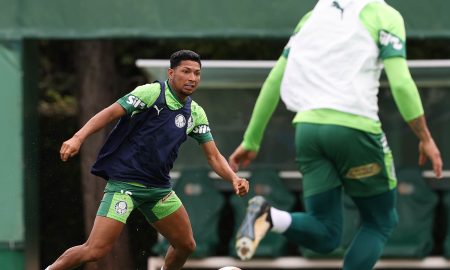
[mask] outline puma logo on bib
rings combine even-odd
[[[158,117],[160,113],[164,108],[159,109],[157,105],[155,105],[154,104],[153,109],[154,107],[157,112]]]

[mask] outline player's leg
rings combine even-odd
[[[182,268],[188,258],[195,250],[196,246],[189,218],[184,206],[181,205],[176,211],[164,218],[153,223],[154,228],[167,239],[170,244],[169,248],[166,254],[164,267],[161,269],[168,270],[177,270]]]
[[[322,254],[329,253],[338,247],[340,243],[342,234],[342,195],[341,186],[309,197],[304,199],[305,207],[305,212],[301,212],[291,213],[292,219],[291,225],[287,228],[284,234],[290,242]]]
[[[303,176],[302,180],[305,213],[292,213],[292,223],[284,233],[290,241],[319,253],[328,253],[335,249],[340,243],[342,232],[342,199],[341,182],[339,174],[334,164],[324,152],[324,147],[331,147],[323,144],[328,140],[324,133],[325,125],[302,123],[296,125],[296,160],[299,165],[299,169]]]
[[[344,185],[346,193],[350,195],[358,208],[361,218],[361,225],[346,254],[344,260],[344,270],[361,270],[372,269],[378,259],[381,255],[386,242],[398,221],[397,213],[395,209],[396,197],[396,180],[393,161],[392,154],[389,148],[384,134],[371,134],[349,129],[354,134],[348,134],[347,137],[351,138],[351,143],[347,143],[347,155],[337,161],[341,170]]]
[[[166,255],[164,269],[174,270],[181,269],[187,259],[194,251],[196,245],[194,239],[190,221],[187,213],[179,198],[172,189],[162,188],[151,188],[146,190],[139,200],[143,199],[138,208],[157,231],[167,239],[170,245]]]
[[[242,260],[247,260],[253,257],[260,242],[264,237],[268,231],[273,225],[270,212],[272,208],[263,196],[256,196],[249,200],[246,214],[240,226],[236,235],[236,244],[235,246],[237,254]]]
[[[361,217],[361,226],[358,232],[347,251],[344,260],[344,270],[371,270],[381,255],[387,241],[398,221],[397,213],[395,209],[396,195],[396,189],[378,195],[367,197],[354,197],[352,198],[359,210]]]
[[[255,197],[250,200],[246,216],[239,229],[237,235],[236,249],[239,257],[244,260],[250,259],[254,254],[259,243],[269,230],[276,233],[281,233],[285,235],[290,242],[307,248],[320,253],[327,253],[337,248],[341,240],[342,228],[342,194],[341,187],[335,187],[335,188],[310,196],[304,199],[305,207],[306,212],[299,212],[291,213],[269,206],[263,197],[259,196]]]
[[[105,256],[112,247],[122,231],[127,219],[133,208],[133,202],[129,194],[126,189],[124,191],[122,184],[117,182],[109,181],[105,189],[105,193],[98,210],[96,218],[88,240],[84,244],[70,248],[63,253],[53,264],[49,266],[48,270],[59,270],[72,269],[87,262],[95,261]]]
[[[95,220],[93,228],[88,239],[84,244],[72,247],[65,251],[48,269],[53,270],[61,270],[72,269],[87,262],[95,261],[105,256],[112,247],[115,241],[119,236],[124,226],[124,223],[105,217],[97,216]]]
[[[307,124],[298,124],[296,131],[297,160],[300,170],[303,175],[303,191],[305,198],[306,213],[290,213],[268,206],[263,197],[256,197],[250,200],[246,216],[237,234],[236,249],[240,259],[250,259],[255,252],[259,242],[270,228],[273,232],[285,234],[290,241],[321,253],[331,252],[340,242],[342,227],[341,186],[339,175],[332,163],[323,157],[320,144],[320,138],[316,135],[321,125]]]

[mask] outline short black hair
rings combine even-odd
[[[195,62],[199,63],[199,64],[201,68],[201,61],[200,57],[196,52],[189,50],[180,50],[173,53],[170,58],[170,68],[173,69],[180,65],[181,62],[187,60],[195,61]]]

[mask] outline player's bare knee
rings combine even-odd
[[[183,241],[179,247],[183,252],[187,254],[191,254],[195,251],[196,247],[196,243],[194,239],[188,239],[190,240]]]

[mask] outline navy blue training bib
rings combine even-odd
[[[107,180],[111,179],[129,182],[135,182],[154,187],[162,187],[166,188],[171,186],[169,173],[178,155],[178,151],[181,144],[186,140],[187,136],[186,131],[191,113],[191,98],[188,97],[183,107],[177,110],[170,110],[166,103],[165,96],[165,83],[159,82],[161,86],[161,93],[155,102],[144,111],[134,115],[124,115],[112,131],[99,153],[97,160],[94,164],[91,171],[93,174],[101,177]]]

